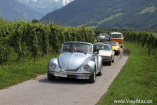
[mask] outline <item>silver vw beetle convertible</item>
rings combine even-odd
[[[54,58],[49,61],[48,66],[48,71],[47,75],[49,80],[54,80],[56,76],[57,77],[73,78],[77,79],[87,79],[90,83],[94,83],[96,79],[96,75],[101,76],[102,74],[102,57],[98,55],[98,50],[97,52],[95,48],[94,50],[93,44],[84,42],[64,42],[60,51],[60,54],[58,58]]]

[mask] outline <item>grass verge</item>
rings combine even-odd
[[[0,89],[3,89],[10,86],[17,84],[26,80],[28,80],[32,78],[36,77],[36,75],[46,73],[47,71],[47,67],[49,60],[53,58],[58,55],[54,55],[54,54],[49,52],[46,56],[42,57],[39,54],[35,59],[36,59],[34,63],[34,59],[35,58],[32,58],[29,52],[23,55],[21,58],[20,62],[17,62],[16,59],[18,55],[12,50],[11,52],[12,52],[8,58],[8,62],[4,62],[4,63],[0,65]]]
[[[96,105],[121,105],[119,104],[125,105],[129,103],[132,104],[150,104],[157,105],[157,56],[155,57],[154,55],[148,56],[146,48],[143,48],[139,45],[126,42],[125,41],[125,45],[131,52],[129,58],[127,62],[119,74],[115,79],[104,96],[102,98],[98,104]]]

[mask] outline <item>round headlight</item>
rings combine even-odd
[[[90,66],[87,64],[85,65],[84,66],[84,70],[89,71],[90,70]]]
[[[56,64],[52,62],[49,64],[49,68],[53,68],[52,69],[56,68]]]

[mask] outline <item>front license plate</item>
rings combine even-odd
[[[63,71],[55,71],[54,74],[54,76],[65,77],[67,77],[67,72]]]
[[[76,76],[76,79],[89,79],[89,76],[85,75],[80,76],[82,75],[78,76]]]

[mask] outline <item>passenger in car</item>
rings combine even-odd
[[[77,51],[76,47],[72,44],[71,43],[67,50],[69,52],[77,52]]]
[[[85,53],[90,54],[91,53],[91,49],[87,44],[85,47]]]

